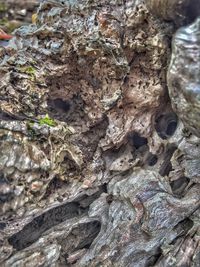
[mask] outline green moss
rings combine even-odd
[[[8,23],[8,19],[6,17],[2,17],[4,18],[0,19],[0,25],[4,26],[4,25]]]
[[[32,81],[36,80],[35,79],[35,75],[36,69],[32,66],[24,66],[19,68],[20,72],[22,72],[28,74],[31,78]]]
[[[8,8],[7,7],[4,3],[0,2],[0,12],[4,12],[7,11]]]
[[[35,75],[35,71],[36,71],[34,67],[30,66],[23,66],[25,67],[20,67],[20,71],[21,71],[27,74],[34,75]]]
[[[45,114],[47,115],[43,118],[39,119],[39,124],[42,125],[47,125],[53,127],[55,127],[57,125],[55,121],[54,120],[50,118],[48,114]]]
[[[23,25],[23,23],[19,21],[11,20],[11,21],[6,17],[2,17],[4,18],[0,18],[0,26],[4,27],[3,28],[4,31],[5,29],[6,33],[12,34],[11,33],[17,28],[18,28]]]

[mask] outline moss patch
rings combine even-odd
[[[36,69],[32,66],[24,66],[19,68],[20,72],[25,73],[29,75],[32,81],[36,80],[35,79],[35,77]]]
[[[48,114],[45,114],[47,115],[43,118],[39,119],[39,124],[42,125],[47,125],[53,127],[55,127],[57,125],[55,121],[54,120],[50,118]]]
[[[5,4],[5,3],[0,2],[0,12],[4,12],[7,11],[8,8],[7,7]]]

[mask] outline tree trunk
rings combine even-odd
[[[184,102],[191,101],[191,97],[186,97],[180,104],[176,92],[168,94],[166,75],[171,56],[171,38],[179,26],[185,24],[184,20],[162,18],[154,17],[155,12],[141,0],[43,0],[40,4],[32,24],[23,26],[15,31],[8,45],[0,50],[0,201],[0,265],[5,267],[66,266],[139,267],[160,266],[200,266],[199,227],[200,150],[198,134],[190,132],[190,128],[176,107]],[[195,112],[199,112],[199,107],[195,107]]]

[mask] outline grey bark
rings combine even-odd
[[[58,266],[114,266],[118,267],[169,266],[191,266],[196,267],[200,265],[199,226],[199,204],[200,148],[198,134],[189,127],[180,109],[175,109],[174,100],[180,91],[177,86],[172,93],[170,81],[175,79],[168,71],[168,83],[171,91],[169,96],[166,77],[171,55],[171,39],[178,27],[188,23],[187,19],[176,20],[176,14],[169,18],[156,16],[151,7],[147,7],[145,1],[102,0],[98,1],[66,0],[61,1],[45,0],[40,3],[33,24],[23,26],[14,32],[15,37],[10,41],[8,46],[0,50],[0,193],[0,265],[5,267]],[[199,107],[186,95],[186,99],[195,115],[199,112]],[[177,78],[184,79],[185,72],[177,71]]]

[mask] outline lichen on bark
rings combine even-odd
[[[171,104],[167,86],[166,75],[171,55],[171,39],[177,27],[176,23],[154,16],[142,0],[61,1],[45,0],[40,3],[32,24],[23,26],[15,30],[14,37],[6,48],[0,50],[0,207],[0,264],[5,267],[24,266],[115,266],[119,267],[160,266],[199,266],[199,203],[200,148],[198,137],[192,134],[181,120],[182,116],[174,112]]]

